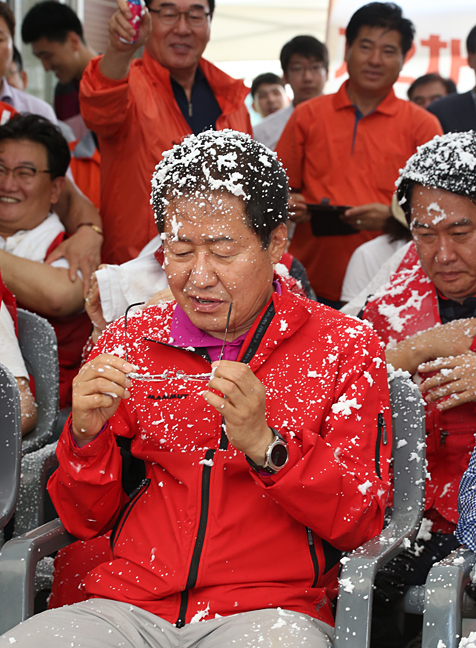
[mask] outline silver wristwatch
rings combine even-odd
[[[252,461],[248,456],[246,458],[251,467],[258,472],[266,472],[270,474],[275,474],[281,470],[285,466],[289,459],[288,446],[282,435],[278,431],[273,428],[270,428],[275,437],[268,447],[265,454],[265,461],[263,465],[259,466]]]

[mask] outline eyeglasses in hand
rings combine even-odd
[[[204,381],[209,382],[213,376],[214,372],[190,375],[180,370],[172,371],[166,370],[161,374],[153,374],[147,373],[131,372],[127,375],[130,379],[147,382],[176,380],[191,381]],[[130,309],[144,304],[146,302],[139,302],[128,306],[125,313],[124,320],[124,332],[125,360],[131,364],[128,355],[128,344],[129,340],[127,334],[127,328],[128,316]],[[222,361],[229,325],[233,304],[235,302],[231,302],[228,311],[223,342],[218,361]]]

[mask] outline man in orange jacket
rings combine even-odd
[[[156,233],[152,210],[149,204],[150,181],[155,166],[164,152],[191,132],[196,134],[208,128],[231,128],[252,134],[249,116],[243,101],[248,91],[242,81],[234,80],[201,57],[210,37],[210,22],[214,8],[214,0],[179,0],[175,3],[163,3],[159,0],[151,0],[141,14],[136,39],[129,21],[132,15],[125,0],[118,0],[118,9],[110,19],[110,39],[104,55],[91,61],[83,74],[80,90],[81,110],[86,123],[98,136],[101,153],[101,209],[105,238],[103,257],[107,263],[122,263],[134,257]],[[132,60],[134,53],[145,44],[145,50],[141,59]],[[136,226],[131,228],[131,218]]]

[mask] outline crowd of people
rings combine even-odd
[[[0,637],[1,645],[173,647],[294,646],[305,644],[331,648],[340,558],[380,532],[391,497],[392,429],[386,367],[409,372],[425,400],[428,473],[424,533],[376,574],[371,648],[404,648],[411,639],[396,621],[395,606],[411,585],[423,584],[432,565],[463,543],[475,549],[474,458],[476,379],[476,94],[458,94],[454,81],[433,73],[414,80],[404,101],[393,92],[416,32],[397,4],[371,1],[352,14],[345,31],[348,78],[335,94],[323,94],[330,64],[326,46],[311,35],[295,35],[280,51],[282,74],[262,73],[251,83],[252,109],[262,117],[253,129],[244,101],[250,89],[202,57],[210,37],[215,0],[148,0],[135,21],[127,0],[117,0],[105,52],[99,56],[86,44],[80,20],[68,5],[46,0],[32,6],[21,26],[22,40],[58,79],[53,107],[26,93],[28,81],[18,49],[14,51],[15,17],[6,3],[0,3],[0,361],[14,373],[21,395],[23,435],[36,426],[34,392],[15,337],[17,305],[49,319],[58,337],[61,409],[67,419],[57,444],[58,467],[47,486],[57,512],[67,530],[81,541],[58,553],[50,609]],[[476,26],[467,37],[468,65],[476,71]]]

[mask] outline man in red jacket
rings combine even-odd
[[[244,101],[248,91],[243,82],[232,78],[201,57],[210,38],[210,24],[214,8],[214,0],[180,0],[176,3],[165,3],[160,0],[150,0],[140,20],[137,38],[134,43],[134,32],[127,20],[132,17],[125,0],[118,0],[119,8],[110,20],[110,40],[104,55],[91,61],[83,74],[80,91],[81,111],[86,123],[98,135],[101,154],[101,211],[105,236],[103,258],[106,263],[123,263],[133,258],[156,234],[152,210],[149,202],[150,178],[163,153],[191,133],[197,134],[209,128],[229,128],[252,133],[249,117]],[[132,60],[134,53],[145,44],[145,50],[141,59]]]
[[[340,552],[352,549],[381,531],[388,486],[388,464],[391,446],[386,370],[377,336],[364,324],[289,292],[272,272],[286,245],[287,183],[283,168],[267,148],[242,133],[209,131],[189,138],[165,154],[154,175],[152,199],[164,245],[164,266],[175,301],[132,312],[108,327],[75,381],[73,413],[58,444],[59,468],[48,486],[57,510],[69,531],[84,540],[113,529],[108,557],[88,574],[81,585],[90,600],[35,617],[10,632],[18,646],[34,643],[50,648],[74,641],[90,646],[200,646],[204,648],[258,645],[292,648],[306,642],[320,648],[330,648],[333,629],[331,602],[336,592]],[[129,438],[132,456],[144,460],[146,477],[130,499],[123,493],[117,436]],[[8,646],[7,634],[0,642]]]
[[[398,197],[412,230],[414,242],[397,272],[366,304],[364,316],[387,345],[386,360],[397,369],[403,369],[415,375],[426,402],[427,461],[431,478],[426,482],[425,523],[416,544],[388,564],[377,577],[375,594],[373,647],[402,648],[406,643],[392,616],[394,603],[410,585],[424,584],[431,565],[446,556],[459,544],[454,535],[458,519],[457,504],[459,483],[468,464],[474,445],[476,396],[476,148],[473,132],[449,134],[426,143],[408,161],[399,180]]]

